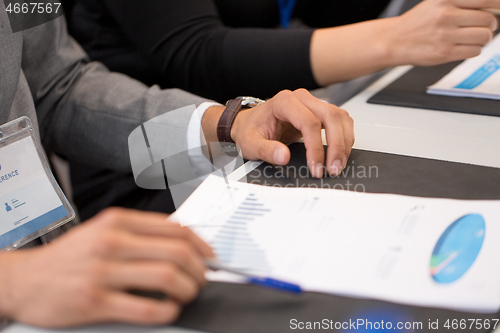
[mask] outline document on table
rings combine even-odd
[[[209,176],[178,210],[174,218],[183,225],[188,225],[214,248],[219,260],[230,267],[299,284],[304,290],[375,299],[423,306],[438,307],[477,312],[497,312],[500,307],[499,259],[500,255],[500,201],[465,201],[446,199],[434,199],[384,194],[367,194],[328,189],[304,188],[276,188],[237,182],[226,183],[221,177]],[[223,272],[208,274],[211,280],[242,281]]]
[[[467,60],[455,68],[435,84],[428,88],[427,93],[432,94],[463,97],[472,97],[490,99],[500,99],[500,35],[497,35],[492,42],[483,48],[481,55]]]

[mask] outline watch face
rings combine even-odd
[[[258,98],[252,97],[247,97],[241,96],[237,98],[243,99],[242,100],[242,106],[250,107],[251,108],[259,105],[265,102],[264,100]]]

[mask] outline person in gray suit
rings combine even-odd
[[[156,324],[172,322],[178,315],[182,305],[193,300],[204,283],[204,258],[213,256],[211,249],[188,229],[180,227],[167,221],[167,215],[113,208],[101,213],[88,222],[74,228],[46,246],[0,253],[0,317],[44,327],[64,327],[98,322],[117,321],[141,324]],[[78,44],[68,36],[63,17],[24,31],[13,33],[8,20],[4,1],[0,4],[0,125],[25,115],[30,118],[46,151],[53,151],[71,160],[125,172],[131,172],[127,146],[128,135],[144,122],[166,112],[165,130],[173,140],[164,143],[168,152],[189,150],[188,133],[193,111],[171,113],[167,112],[190,104],[205,105],[206,109],[200,125],[208,142],[217,141],[216,124],[225,108],[178,89],[162,90],[154,86],[150,88],[121,74],[110,73],[102,64],[90,62]],[[310,168],[313,176],[321,176],[325,166],[331,174],[338,174],[345,164],[354,141],[353,123],[347,112],[316,99],[305,90],[279,92],[275,97],[251,110],[237,113],[230,134],[248,159],[260,159],[282,165],[290,160],[290,152],[282,140],[295,140],[303,134]],[[130,289],[162,291],[171,297],[164,300],[155,300],[128,294]],[[321,133],[323,127],[326,131],[329,145],[325,162]],[[190,170],[189,160],[181,161],[176,165],[180,179],[184,170]]]

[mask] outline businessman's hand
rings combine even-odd
[[[323,177],[325,168],[330,175],[338,175],[346,165],[354,140],[353,120],[346,111],[313,97],[306,89],[300,89],[293,92],[289,91],[282,91],[265,103],[253,109],[248,109],[240,112],[236,118],[232,128],[231,135],[233,139],[241,148],[244,157],[250,159],[261,159],[277,165],[286,165],[290,159],[290,152],[285,143],[291,143],[303,137],[306,149],[309,168],[313,176],[318,178]],[[328,146],[326,164],[324,157],[325,153],[321,135],[321,128],[325,128],[327,142]]]
[[[492,31],[496,30],[498,22],[494,15],[483,9],[500,9],[500,0],[425,0],[408,12],[398,17],[385,20],[387,32],[390,37],[387,41],[390,58],[397,59],[396,64],[410,64],[424,66],[433,65],[473,57],[479,55],[482,47],[491,41],[493,35]]]
[[[121,209],[109,209],[82,225],[73,229],[46,247],[0,254],[0,314],[20,322],[43,327],[64,327],[85,324],[114,321],[146,325],[170,323],[176,319],[183,305],[193,300],[205,282],[204,275],[205,268],[202,258],[213,256],[212,249],[188,229],[168,222],[166,215]],[[156,300],[132,295],[126,292],[132,289],[151,291],[161,291],[170,297],[165,300]]]
[[[310,171],[315,178],[323,177],[325,170],[332,175],[338,175],[345,167],[354,142],[353,120],[346,111],[317,99],[304,89],[293,91],[284,90],[268,101],[254,108],[240,111],[235,119],[231,131],[231,137],[241,149],[244,157],[248,159],[261,159],[267,162],[278,165],[286,165],[290,159],[290,152],[285,143],[291,143],[303,137],[307,153],[307,159]],[[202,120],[202,125],[207,142],[217,142],[216,125],[224,107],[214,107],[207,110]],[[328,147],[326,165],[325,162],[325,153],[321,133],[323,127],[325,130]]]

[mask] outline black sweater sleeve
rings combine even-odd
[[[301,87],[312,89],[317,87],[311,69],[309,52],[312,29],[292,30],[248,28],[228,28],[222,23],[213,0],[99,0],[132,45],[153,64],[154,70],[160,73],[163,86],[181,88],[199,95],[221,101],[240,95],[251,95],[264,98],[269,97],[283,89],[295,89]],[[132,55],[128,60],[133,61]]]

